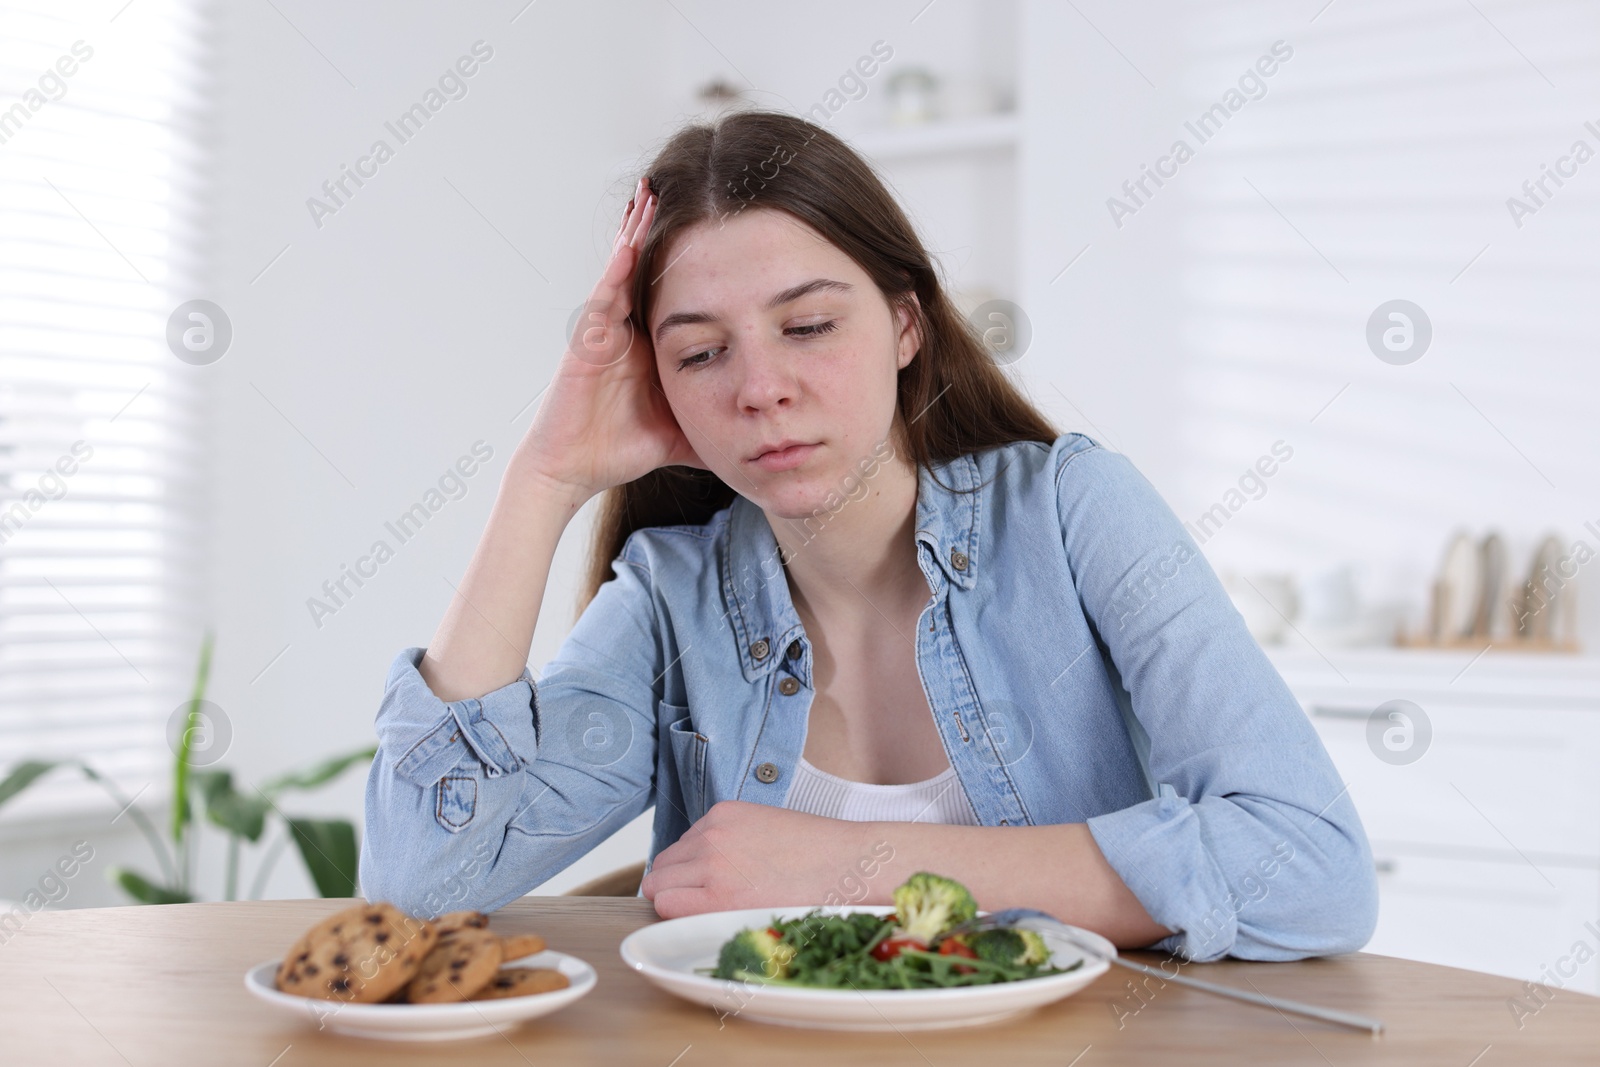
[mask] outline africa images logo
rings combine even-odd
[[[341,163],[339,175],[322,183],[323,200],[315,196],[307,198],[306,205],[316,228],[321,230],[326,216],[336,215],[365,183],[377,175],[381,166],[395,157],[398,147],[406,144],[418,134],[426,123],[450,101],[464,99],[469,91],[467,82],[494,56],[494,49],[483,40],[472,43],[470,56],[462,56],[437,79],[437,88],[429,87],[420,100],[401,113],[393,122],[384,122],[384,128],[395,138],[395,147],[382,138],[375,140],[367,153],[356,160],[353,168]]]
[[[1122,182],[1123,197],[1109,196],[1105,202],[1112,221],[1120,231],[1126,219],[1138,213],[1169,180],[1178,176],[1181,166],[1195,157],[1197,146],[1202,146],[1217,135],[1231,118],[1249,103],[1264,98],[1269,90],[1267,80],[1295,55],[1293,47],[1280,39],[1237,79],[1237,88],[1228,88],[1218,100],[1192,120],[1184,122],[1184,128],[1195,138],[1195,147],[1182,137],[1175,140],[1166,154],[1155,160],[1154,165],[1142,164],[1140,175]]]
[[[468,493],[468,480],[494,456],[493,446],[479,439],[471,447],[471,456],[463,455],[437,479],[436,487],[428,488],[420,501],[414,503],[391,522],[385,521],[384,528],[397,542],[392,546],[388,539],[380,537],[372,543],[367,553],[356,559],[354,566],[342,563],[338,575],[321,583],[323,597],[311,596],[306,599],[306,606],[314,627],[321,630],[326,617],[335,615],[347,605],[367,582],[378,575],[382,566],[394,558],[397,548],[415,538],[426,524],[449,502],[462,499]]]

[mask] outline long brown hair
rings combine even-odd
[[[901,208],[868,163],[832,133],[804,119],[776,112],[734,111],[709,124],[690,124],[672,136],[646,170],[659,205],[634,275],[632,320],[637,336],[647,336],[655,259],[683,229],[760,208],[783,211],[809,225],[861,266],[892,305],[904,307],[915,316],[921,337],[919,353],[898,375],[897,450],[924,469],[975,451],[1025,440],[1053,443],[1060,432],[1012,383],[952,303],[929,256]],[[702,524],[733,501],[736,492],[710,471],[673,465],[609,489],[603,494],[578,607],[579,615],[612,574],[610,565],[634,530],[655,525]]]

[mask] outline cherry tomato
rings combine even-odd
[[[906,936],[891,936],[878,944],[870,951],[873,957],[881,961],[887,961],[895,957],[903,950],[909,948],[921,950],[925,950],[927,946],[925,942],[917,938]]]
[[[941,942],[938,953],[942,955],[951,955],[971,959],[977,959],[977,953],[970,946],[954,937],[950,937]],[[975,968],[957,964],[952,969],[957,973],[974,973]]]

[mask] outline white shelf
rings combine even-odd
[[[935,121],[913,126],[882,128],[863,132],[848,138],[853,147],[874,160],[887,161],[960,154],[1011,152],[1019,142],[1021,123],[1016,111],[966,119]]]
[[[1560,706],[1582,706],[1600,711],[1600,657],[1589,655],[1538,654],[1492,651],[1476,659],[1473,652],[1375,647],[1353,648],[1323,647],[1328,660],[1306,647],[1267,646],[1268,658],[1297,695],[1313,691],[1323,694],[1336,690],[1392,690],[1391,697],[1428,693],[1453,699],[1482,700],[1548,701]]]

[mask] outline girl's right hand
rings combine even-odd
[[[655,214],[657,199],[641,178],[614,241],[611,257],[592,291],[545,394],[511,464],[568,489],[584,499],[670,464],[707,469],[681,430],[658,383],[654,351],[648,335],[634,329],[629,314],[632,309],[632,285],[643,243]]]

